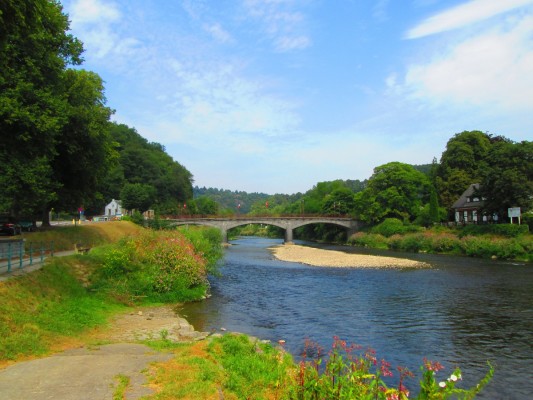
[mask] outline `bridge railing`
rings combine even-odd
[[[253,219],[262,218],[266,219],[271,218],[289,218],[287,219],[295,218],[337,218],[354,219],[354,217],[346,214],[313,214],[309,213],[310,214],[245,214],[223,215],[214,215],[194,214],[164,215],[160,216],[160,219],[165,220],[177,220],[182,219],[186,220],[195,219]]]

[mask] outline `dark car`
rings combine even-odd
[[[18,222],[18,225],[20,225],[22,231],[24,231],[31,232],[35,230],[35,226],[33,222],[28,220],[22,220]]]
[[[3,216],[0,216],[0,234],[6,235],[10,235],[12,236],[21,234],[22,230],[21,226],[12,218]]]

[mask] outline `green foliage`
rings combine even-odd
[[[123,207],[128,210],[139,210],[141,213],[149,209],[155,199],[156,192],[154,187],[150,185],[139,183],[128,183],[124,185],[120,195]]]
[[[355,205],[353,192],[349,189],[345,187],[333,190],[330,194],[326,195],[324,199],[321,212],[324,214],[335,215],[346,215],[352,213]]]
[[[414,232],[420,230],[419,228],[411,225],[405,224],[400,220],[396,218],[388,218],[379,224],[371,228],[371,232],[376,234],[380,234],[386,237],[389,237],[395,234],[400,234],[410,232]]]
[[[374,223],[382,221],[386,218],[397,218],[408,221],[413,221],[419,213],[430,192],[430,185],[428,177],[407,164],[392,162],[375,168],[366,188],[355,195],[355,208],[356,214],[363,222]]]
[[[70,110],[63,84],[67,65],[81,63],[82,44],[68,33],[69,23],[58,2],[45,0],[9,0],[0,2],[1,33],[0,38],[0,130],[2,137],[0,144],[0,202],[2,209],[16,215],[24,214],[34,215],[46,207],[49,202],[57,199],[55,192],[64,183],[54,180],[52,163],[59,151],[58,145],[62,142],[62,130],[67,120],[65,116]]]
[[[115,298],[127,301],[138,296],[144,296],[147,300],[157,302],[182,301],[196,300],[205,296],[209,285],[207,279],[208,269],[214,273],[216,262],[221,255],[220,246],[220,240],[216,242],[216,235],[212,230],[188,232],[194,244],[181,233],[176,231],[158,231],[146,230],[135,236],[122,239],[118,244],[93,251],[90,256],[98,258],[103,265],[93,279],[93,286],[95,290],[100,290],[112,294]],[[216,243],[213,249],[208,247]]]
[[[381,234],[377,234],[371,233],[369,234],[361,232],[358,232],[352,235],[351,235],[347,242],[349,245],[365,247],[374,248],[378,248],[384,249],[388,248],[388,241],[386,237]]]
[[[384,382],[385,377],[390,380],[393,375],[390,363],[382,359],[378,361],[375,351],[371,349],[363,350],[361,346],[350,345],[336,337],[326,359],[319,346],[307,341],[306,346],[296,379],[288,398],[297,400],[326,399],[348,400],[353,399],[374,399],[389,400],[393,399],[404,400],[408,398],[410,393],[407,380],[414,376],[407,368],[398,367],[399,375],[397,387],[391,387]],[[485,377],[474,387],[467,390],[455,387],[462,378],[460,369],[456,368],[448,378],[437,383],[436,374],[444,367],[439,363],[426,360],[421,368],[423,378],[420,384],[420,393],[416,398],[420,400],[458,398],[463,399],[473,399],[492,378],[494,371],[491,364]],[[314,354],[313,358],[307,355]]]
[[[447,142],[446,150],[442,154],[440,162],[436,172],[436,187],[440,197],[440,203],[447,208],[451,207],[460,195],[467,189],[470,184],[480,182],[483,172],[486,167],[487,156],[490,148],[490,136],[480,131],[464,131],[457,134]]]
[[[487,156],[487,165],[483,172],[483,178],[480,183],[480,193],[485,198],[483,210],[490,215],[496,213],[503,219],[507,219],[507,209],[511,207],[521,207],[523,212],[533,209],[533,142],[524,141],[520,143],[514,143],[506,139],[500,138],[500,140],[495,140],[491,147]]]
[[[197,209],[197,213],[203,215],[217,215],[218,213],[219,206],[218,205],[215,201],[210,198],[205,196],[200,196],[202,197],[199,197],[194,200],[194,204],[195,204]]]
[[[109,313],[122,309],[112,301],[106,301],[90,292],[72,275],[73,263],[78,266],[92,263],[88,257],[83,259],[71,258],[55,258],[40,270],[17,279],[12,279],[4,283],[1,288],[2,300],[0,304],[0,360],[14,359],[23,355],[33,355],[46,353],[53,342],[62,336],[73,336],[89,328],[104,324]]]
[[[233,393],[240,399],[264,399],[273,398],[268,393],[277,393],[277,399],[281,392],[289,383],[289,376],[287,372],[291,366],[292,359],[288,354],[277,351],[271,345],[252,340],[244,335],[225,335],[210,342],[208,349],[209,353],[217,359],[226,373],[225,379],[222,383],[225,389]]]
[[[414,233],[397,233],[387,237],[381,234],[359,232],[351,236],[348,241],[350,245],[375,248],[387,248],[398,251],[415,252],[440,253],[477,257],[529,261],[533,261],[533,237],[529,234],[507,239],[500,236],[485,235],[481,236],[467,236],[461,237],[457,235],[455,230],[440,228]]]
[[[474,235],[476,236],[481,235],[493,234],[494,235],[500,235],[506,237],[516,237],[527,234],[529,231],[529,225],[507,224],[498,224],[476,225],[472,224],[457,228],[459,237]]]
[[[196,253],[203,257],[207,263],[206,268],[209,273],[217,273],[217,263],[223,256],[222,239],[222,235],[219,229],[215,228],[199,227],[190,227],[186,228],[182,227],[177,230],[184,235],[193,245]]]

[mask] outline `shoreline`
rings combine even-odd
[[[274,246],[269,248],[276,259],[283,261],[300,263],[312,266],[325,267],[360,268],[430,268],[429,264],[424,262],[394,257],[354,254],[345,253],[341,251],[333,250],[327,250],[292,244],[294,245],[282,245]]]

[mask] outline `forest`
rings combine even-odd
[[[25,1],[7,0],[0,4],[0,109],[0,214],[47,222],[50,211],[74,214],[81,209],[89,216],[102,214],[105,205],[112,199],[120,199],[124,209],[142,211],[153,209],[157,215],[221,215],[252,214],[256,215],[307,214],[350,215],[372,226],[390,218],[423,226],[453,220],[450,207],[473,182],[479,184],[479,196],[484,199],[484,214],[501,216],[500,222],[507,221],[507,208],[519,206],[526,217],[533,207],[533,141],[515,142],[507,137],[474,130],[453,134],[438,160],[434,159],[432,164],[416,166],[394,161],[375,167],[372,176],[362,180],[337,180],[317,183],[305,193],[279,194],[251,193],[193,186],[193,174],[167,154],[163,145],[147,141],[133,127],[110,121],[114,111],[107,105],[103,80],[95,73],[83,69],[83,44],[69,33],[69,21],[58,2],[46,0]]]

